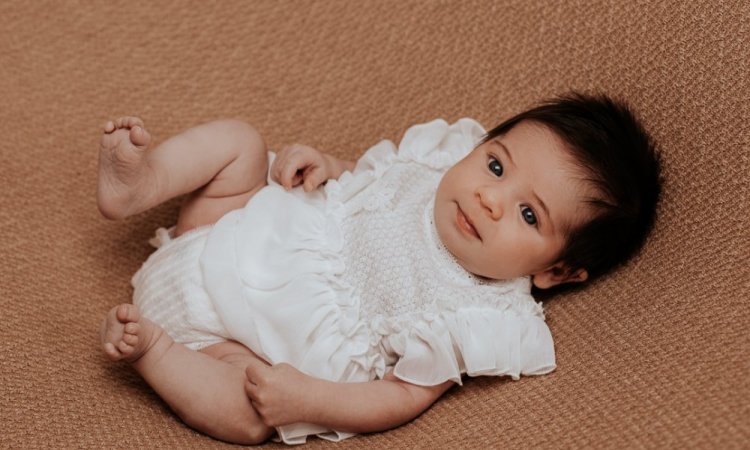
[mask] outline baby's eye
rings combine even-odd
[[[536,216],[534,212],[531,208],[525,206],[521,208],[521,213],[523,218],[527,223],[531,225],[535,225],[537,224],[537,220]]]
[[[493,174],[498,177],[502,176],[503,172],[503,168],[501,164],[498,160],[493,157],[490,157],[488,165],[488,167]]]

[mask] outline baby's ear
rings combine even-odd
[[[534,286],[540,289],[546,289],[565,283],[585,282],[588,278],[588,274],[586,270],[581,268],[571,271],[562,261],[544,270],[531,275]]]

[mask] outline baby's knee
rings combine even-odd
[[[239,119],[223,119],[218,121],[226,133],[234,137],[233,141],[237,143],[237,148],[240,152],[240,156],[259,156],[265,159],[267,151],[266,143],[261,135],[251,124]]]
[[[267,426],[257,418],[249,420],[234,419],[229,422],[225,431],[229,441],[237,444],[246,445],[255,445],[264,443],[274,434],[275,429]]]
[[[246,431],[247,431],[246,440],[244,443],[246,445],[254,445],[261,444],[265,442],[272,437],[275,432],[275,428],[268,427],[263,424],[259,422],[260,423],[255,423],[248,427]]]

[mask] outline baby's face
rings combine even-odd
[[[582,180],[584,174],[573,163],[563,143],[555,134],[545,127],[533,122],[524,121],[516,125],[508,132],[477,147],[462,160],[446,172],[438,187],[435,206],[435,220],[438,233],[443,243],[465,269],[477,275],[494,279],[511,279],[519,276],[538,275],[553,268],[565,243],[566,232],[590,217],[590,212],[583,200],[593,192],[591,186]]]

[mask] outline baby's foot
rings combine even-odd
[[[153,171],[147,162],[145,153],[151,138],[150,134],[145,130],[142,120],[136,117],[124,117],[106,123],[100,146],[98,184],[97,197],[99,209],[104,216],[111,219],[120,219],[144,210],[146,199],[151,195],[155,179]]]
[[[104,320],[101,329],[101,336],[103,348],[106,355],[113,361],[124,359],[130,362],[134,362],[146,353],[156,341],[155,337],[156,325],[146,319],[142,319],[138,308],[131,304],[122,304],[111,309]]]

